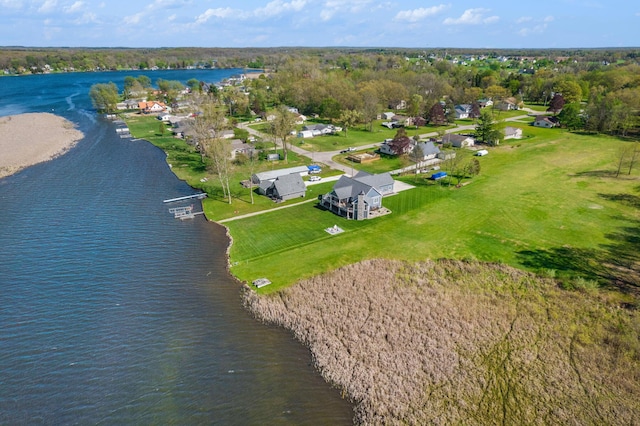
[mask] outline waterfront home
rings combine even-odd
[[[266,171],[252,174],[252,178],[253,184],[257,185],[261,185],[267,182],[272,182],[280,176],[296,173],[302,176],[306,176],[309,174],[309,170],[307,166],[297,166],[283,169],[279,169]]]
[[[361,171],[351,178],[343,174],[334,185],[332,191],[326,194],[319,196],[319,205],[332,212],[347,219],[360,220],[368,219],[374,217],[376,212],[383,207],[382,204],[383,197],[393,193],[394,191],[394,181],[389,173],[378,174],[374,175]]]
[[[277,202],[281,202],[295,198],[305,197],[306,193],[306,186],[303,181],[301,175],[297,173],[290,173],[292,174],[283,175],[278,177],[264,190],[264,194]],[[262,186],[258,188],[260,193]]]
[[[145,114],[154,113],[159,113],[167,111],[168,107],[162,102],[154,101],[142,102],[138,102],[138,108],[141,112]]]

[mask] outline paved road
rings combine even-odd
[[[340,154],[340,150],[317,152],[311,152],[293,144],[289,147],[293,152],[311,159],[315,162],[324,164],[333,169],[340,170],[349,175],[358,171],[352,167],[339,163],[333,160],[336,155]],[[266,141],[271,140],[271,136],[262,133],[249,126],[250,123],[244,122],[237,125],[241,129],[247,130],[250,134],[260,138]],[[471,130],[475,130],[475,125],[464,125],[445,130],[445,133],[451,133]],[[357,147],[356,152],[360,150],[366,150],[378,147],[382,141]],[[502,121],[517,121],[530,118],[530,115],[522,115],[505,119]],[[438,132],[429,132],[431,133],[419,134],[420,138],[424,139],[438,136]],[[414,165],[393,172],[399,173],[406,171],[414,170],[416,166]],[[532,114],[541,114],[528,108],[523,108],[523,111]],[[282,147],[281,140],[278,139],[277,144]]]

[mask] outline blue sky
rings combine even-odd
[[[432,2],[423,0],[386,1],[382,0],[212,0],[93,1],[84,0],[0,0],[0,46],[153,47],[187,46],[202,47],[346,46],[359,47],[391,47],[532,48],[593,47],[640,47],[640,3],[636,0],[607,0],[471,1]]]

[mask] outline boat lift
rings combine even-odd
[[[199,212],[193,212],[194,205],[189,206],[170,208],[169,211],[170,213],[174,214],[174,218],[183,220],[188,219],[193,219],[196,215],[203,214],[203,211]]]

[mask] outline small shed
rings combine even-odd
[[[297,137],[302,138],[313,138],[314,136],[313,131],[311,130],[301,130],[297,135]]]
[[[479,150],[474,154],[477,156],[485,156],[489,153],[488,150],[484,149],[480,150]]]

